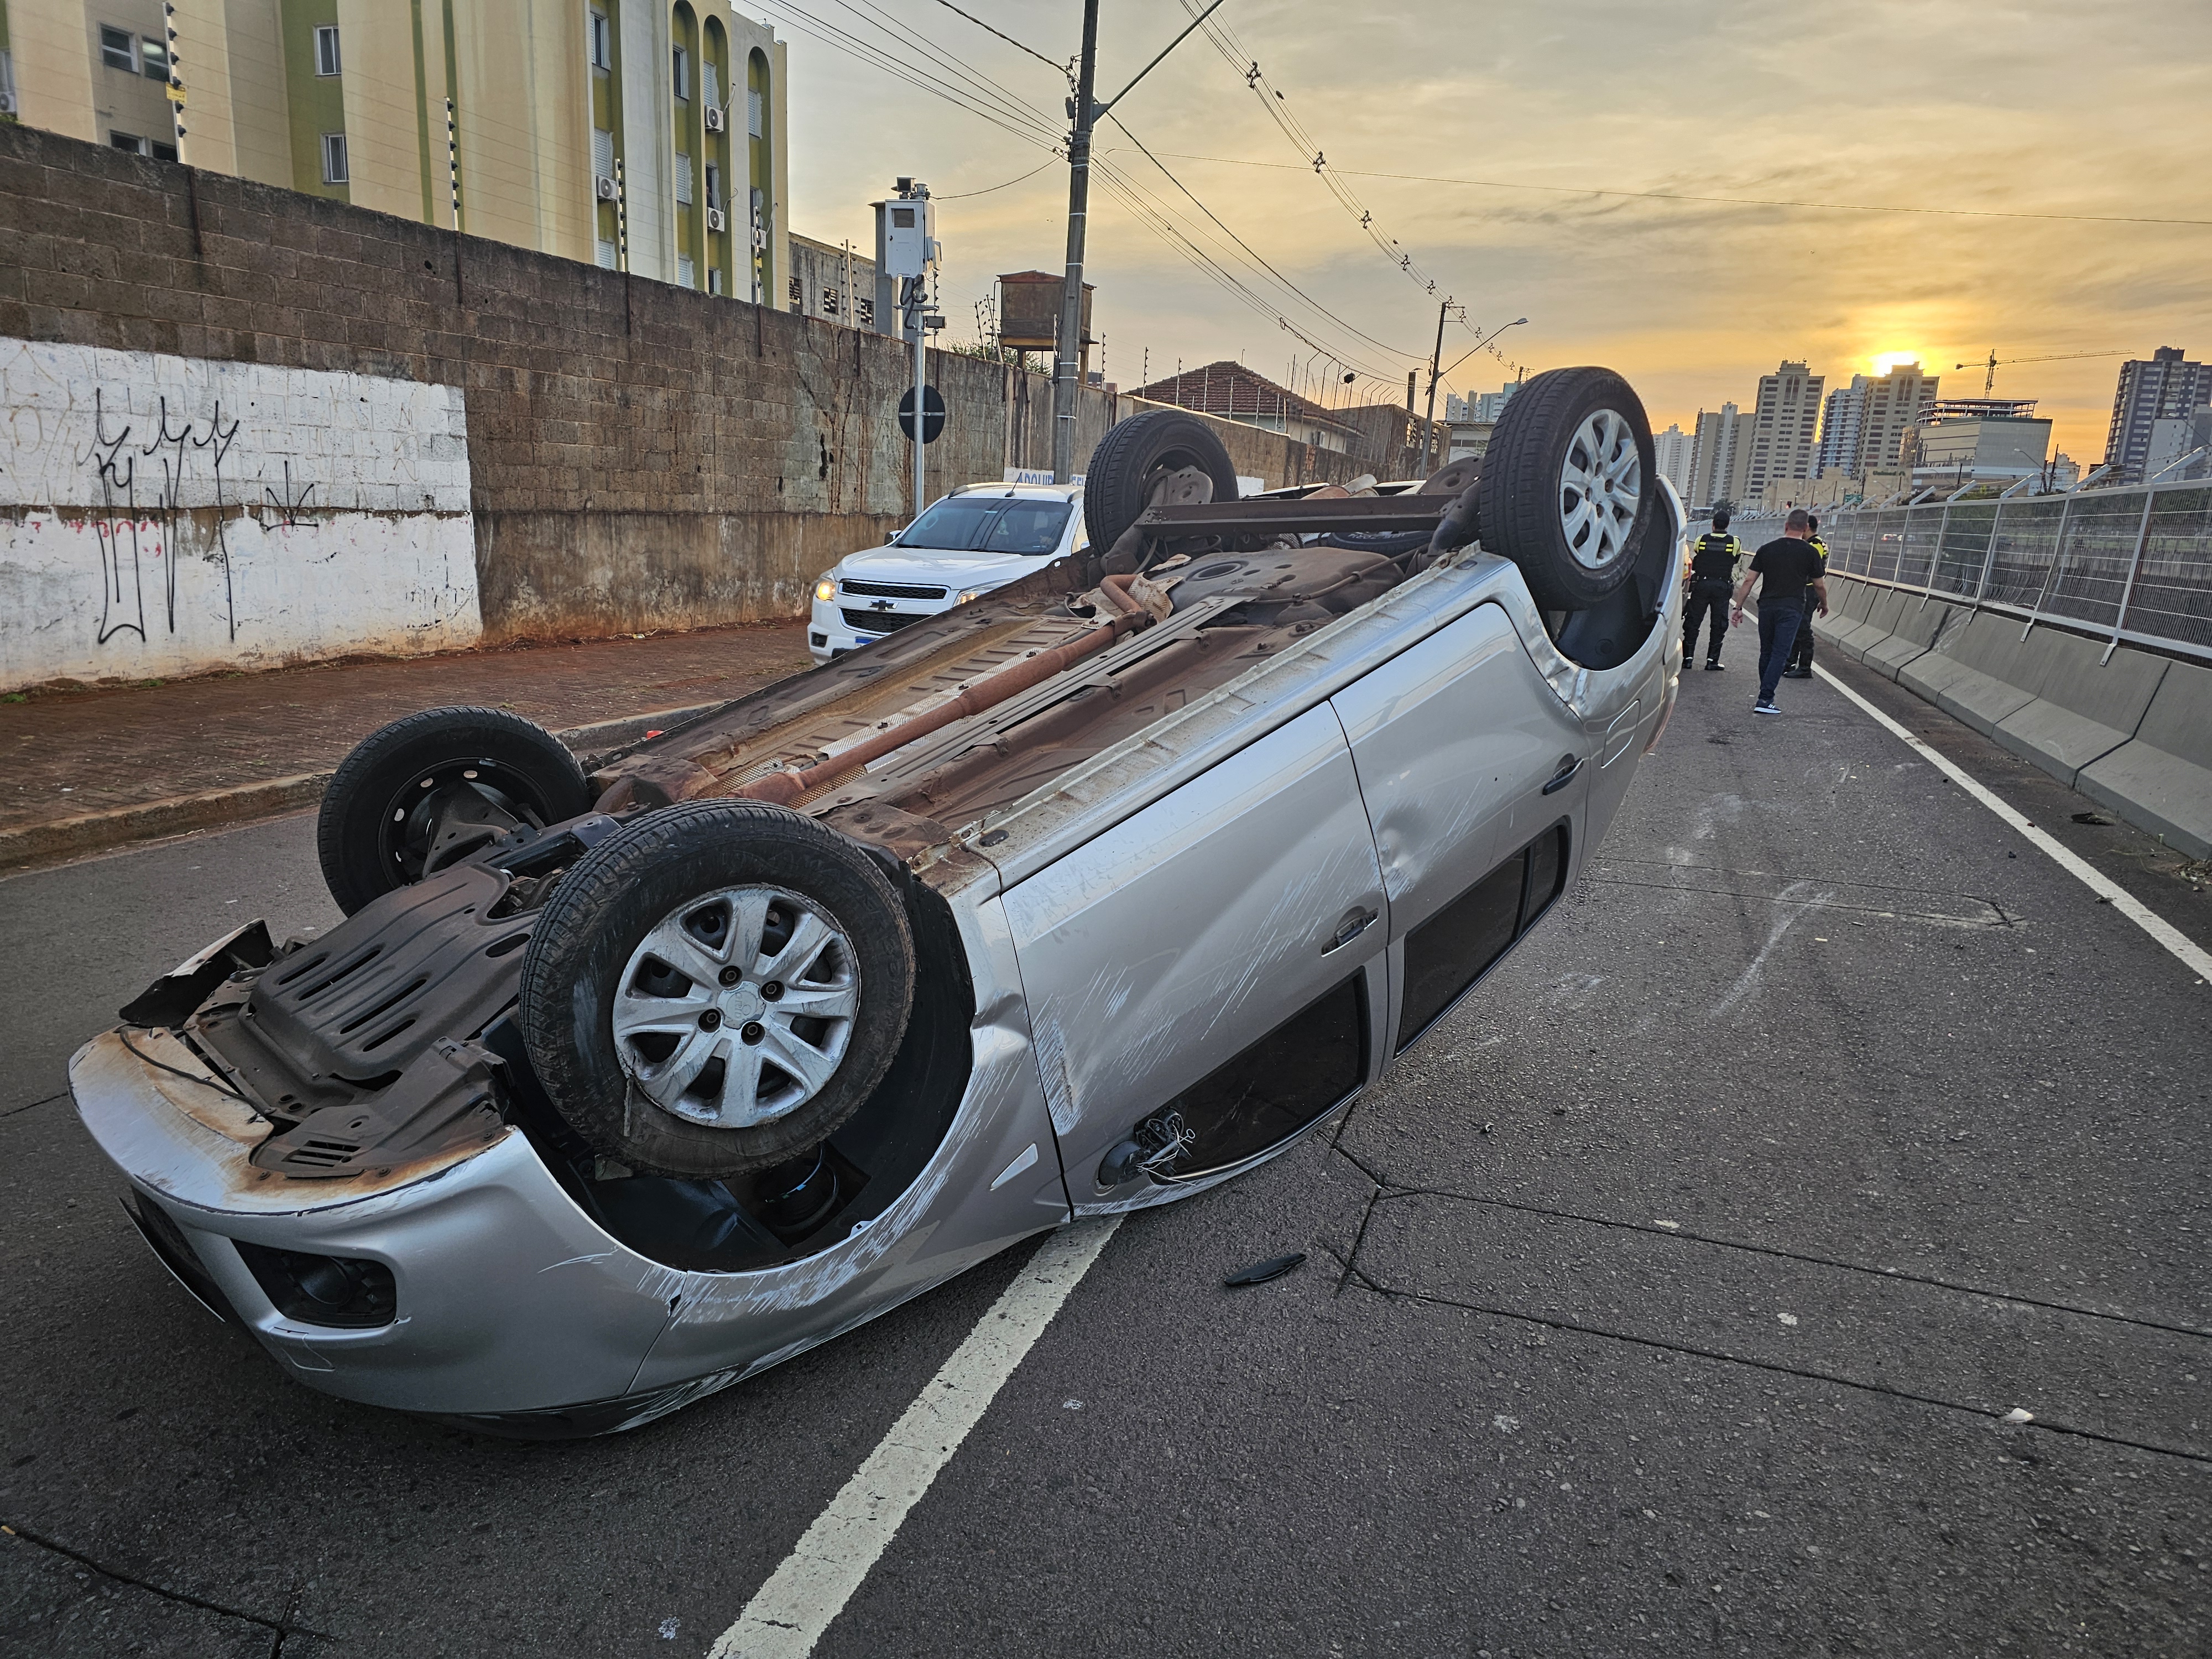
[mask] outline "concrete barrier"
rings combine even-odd
[[[1863,659],[1867,665],[1893,680],[1898,680],[1901,668],[1928,653],[1939,639],[1957,609],[1946,604],[1909,596],[1888,640],[1866,646]]]
[[[2081,768],[2075,785],[2081,793],[2196,858],[2212,857],[2212,670],[2183,662],[2168,662],[2131,740]]]
[[[2019,617],[1922,599],[1922,595],[1832,576],[1831,617],[1818,624],[1821,638],[2191,857],[2212,857],[2212,669],[2124,645],[2106,657],[2107,642],[2043,623],[2030,630]]]
[[[1909,599],[1917,599],[1917,595],[1908,595],[1893,589],[1878,590],[1870,603],[1865,620],[1856,629],[1838,635],[1836,642],[1839,650],[1855,660],[1863,660],[1868,648],[1882,644],[1892,635]]]
[[[2016,619],[1984,611],[1947,640],[1942,654],[1955,665],[1948,671],[1929,666],[1936,653],[1916,659],[1899,672],[1899,683],[1918,691],[1923,681],[1932,683],[1932,700],[1948,713],[1986,735],[1993,735],[1997,723],[2033,699],[2034,692],[2018,683],[2030,678],[2028,657],[2021,640],[2021,625]]]
[[[1996,723],[1994,734],[1998,742],[2071,787],[2081,769],[2132,739],[2169,665],[2168,659],[2130,650],[2115,652],[2105,661],[2105,647],[2094,641],[2051,629],[2038,629],[2027,644],[2039,670],[2031,688],[2037,696]]]

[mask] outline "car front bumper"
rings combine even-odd
[[[359,1403],[472,1420],[495,1431],[528,1435],[592,1433],[635,1425],[817,1345],[960,1273],[1018,1239],[1069,1219],[1060,1164],[1003,919],[994,901],[957,908],[977,996],[969,1079],[949,1131],[927,1164],[890,1206],[817,1255],[755,1272],[714,1273],[677,1270],[638,1254],[609,1234],[571,1197],[521,1130],[361,1177],[309,1181],[258,1169],[250,1155],[270,1127],[252,1107],[218,1088],[194,1052],[167,1034],[135,1028],[97,1036],[71,1058],[69,1079],[81,1120],[105,1154],[168,1225],[139,1224],[159,1257],[180,1243],[191,1259],[167,1263],[189,1288],[243,1325],[298,1382]],[[287,1317],[239,1252],[240,1243],[282,1251],[377,1261],[394,1276],[396,1317],[375,1328],[341,1328]]]
[[[954,599],[930,600],[904,599],[886,602],[842,594],[835,601],[812,600],[809,620],[808,643],[810,654],[818,665],[874,642],[901,627],[954,609]],[[872,630],[855,626],[859,615],[881,617],[885,625]],[[878,602],[889,606],[881,611],[872,609]]]

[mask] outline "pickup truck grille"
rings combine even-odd
[[[847,626],[857,631],[877,634],[887,633],[913,623],[929,619],[921,615],[846,608],[841,613]]]
[[[873,598],[921,599],[942,599],[949,591],[945,586],[908,585],[850,580],[842,582],[842,589],[848,593]]]

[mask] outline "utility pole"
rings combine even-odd
[[[1426,405],[1426,428],[1423,434],[1422,467],[1424,477],[1430,470],[1430,453],[1433,441],[1436,398],[1440,376],[1441,348],[1446,320],[1455,313],[1462,322],[1465,318],[1465,308],[1449,297],[1440,304],[1438,322],[1431,362]]]
[[[1096,112],[1093,100],[1099,0],[1085,0],[1082,40],[1069,149],[1070,179],[1066,272],[1055,362],[1053,477],[1058,484],[1071,482],[1080,386],[1080,332],[1091,144]]]
[[[1054,406],[1054,474],[1056,483],[1072,481],[1075,434],[1081,387],[1081,319],[1091,146],[1094,123],[1120,102],[1134,86],[1224,2],[1214,0],[1114,97],[1101,103],[1093,101],[1099,0],[1085,0],[1084,24],[1076,89],[1067,108],[1073,123],[1067,155],[1071,167],[1065,285],[1056,347]]]

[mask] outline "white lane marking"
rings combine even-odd
[[[2212,981],[2212,953],[2203,949],[2119,885],[2022,815],[1968,774],[1816,663],[1814,672],[2045,854],[2197,975],[2199,985]]]
[[[1120,1224],[1119,1217],[1066,1227],[1048,1240],[811,1525],[710,1651],[708,1659],[803,1659],[864,1580],[917,1503],[1099,1255]]]

